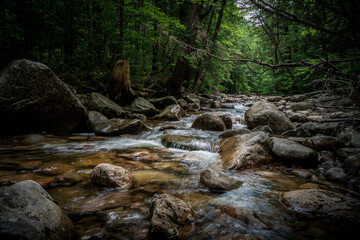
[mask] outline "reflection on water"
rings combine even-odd
[[[136,135],[125,135],[118,137],[97,137],[92,134],[80,134],[69,137],[30,135],[26,137],[1,140],[0,155],[0,184],[5,185],[28,179],[35,180],[43,186],[60,206],[73,220],[80,237],[89,234],[89,230],[108,232],[112,237],[120,239],[147,239],[149,226],[149,208],[152,195],[158,192],[166,192],[181,198],[193,207],[196,213],[196,231],[189,239],[258,239],[247,236],[251,235],[266,239],[339,239],[345,236],[350,237],[353,230],[350,226],[344,231],[345,226],[334,224],[327,220],[313,221],[288,210],[279,202],[280,193],[291,190],[298,189],[305,184],[309,184],[310,180],[287,174],[282,166],[271,166],[238,172],[229,170],[228,173],[244,183],[240,188],[223,193],[213,193],[199,183],[199,176],[202,169],[220,167],[220,157],[216,151],[219,141],[219,132],[195,130],[190,128],[197,115],[191,115],[177,122],[148,121],[148,125],[153,128],[153,132]],[[91,170],[100,163],[109,163],[121,166],[131,171],[135,179],[134,187],[128,190],[109,188],[100,188],[91,184],[89,177]],[[229,108],[216,110],[230,115],[233,121],[233,128],[245,127],[241,123],[247,108],[239,104],[227,103]],[[164,146],[161,138],[165,135],[185,136],[193,140],[188,144],[181,142]],[[158,129],[169,123],[177,128],[166,130],[166,134]]]

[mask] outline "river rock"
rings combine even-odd
[[[241,186],[242,182],[241,181],[236,179],[225,173],[220,170],[206,169],[207,170],[203,170],[200,174],[200,183],[201,183],[211,190],[217,192],[227,191],[231,190],[236,189]]]
[[[152,103],[141,97],[139,97],[135,99],[135,101],[131,104],[130,109],[130,111],[134,113],[139,113],[143,114],[147,116],[152,116],[159,112],[158,111]]]
[[[236,129],[227,131],[220,135],[219,137],[222,138],[227,138],[232,137],[236,135],[238,135],[245,134],[250,132],[250,130],[246,128],[239,128],[241,129]]]
[[[252,129],[260,125],[266,125],[270,127],[274,132],[282,132],[293,129],[294,127],[289,119],[285,115],[284,113],[277,110],[277,107],[270,103],[260,102],[256,102],[246,111],[245,116],[245,121],[249,129]]]
[[[199,129],[203,130],[218,131],[222,131],[226,130],[226,127],[223,120],[219,117],[214,115],[205,113],[197,117],[193,124],[192,124],[191,128]]]
[[[116,119],[111,119],[104,123],[96,125],[94,129],[94,132],[98,135],[110,136],[111,135],[131,134],[135,134],[143,132],[150,131],[150,130],[141,120],[133,119],[120,119],[114,118]]]
[[[185,96],[184,99],[188,104],[193,103],[198,103],[196,104],[200,105],[200,101],[199,97],[195,94],[189,94]]]
[[[271,137],[272,147],[272,151],[274,155],[278,158],[282,160],[284,160],[290,163],[306,166],[312,166],[316,165],[317,161],[317,154],[312,149],[295,142],[285,139],[274,137],[272,139]]]
[[[180,121],[181,117],[185,115],[185,112],[178,103],[173,105],[167,106],[162,112],[154,117],[154,119],[159,119]]]
[[[343,182],[347,179],[347,175],[345,174],[343,169],[339,167],[333,167],[329,169],[325,172],[326,179],[337,182]]]
[[[321,151],[324,150],[328,151],[332,151],[336,150],[337,147],[340,146],[340,143],[337,138],[329,136],[319,135],[315,135],[317,136],[314,136],[305,140],[302,144],[313,149]]]
[[[116,187],[122,187],[127,188],[131,187],[132,181],[132,176],[129,171],[119,166],[117,166],[110,164],[104,163],[96,166],[91,173],[90,177],[92,182],[97,185],[101,186]]]
[[[91,93],[90,98],[90,100],[88,104],[88,110],[91,111],[96,111],[101,113],[107,117],[111,119],[112,118],[117,118],[125,116],[125,111],[118,105],[113,101],[111,100],[99,93]]]
[[[343,163],[343,167],[346,172],[349,176],[356,177],[360,177],[360,153],[358,154],[352,155],[346,158]]]
[[[237,135],[226,140],[222,145],[220,149],[220,153],[222,164],[222,169],[234,169],[238,170],[253,167],[271,162],[272,158],[271,153],[271,144],[269,136],[263,132],[252,132],[247,134]]]
[[[226,129],[231,129],[232,127],[232,120],[230,116],[228,115],[219,115],[219,116],[223,121],[226,127]]]
[[[301,123],[307,122],[309,121],[308,117],[304,114],[300,113],[296,113],[292,114],[289,118],[292,122],[296,122]]]
[[[221,101],[216,100],[215,101],[211,101],[210,106],[212,108],[221,108],[222,106],[220,102]]]
[[[94,111],[89,111],[88,113],[88,117],[90,124],[93,127],[91,128],[95,128],[96,125],[106,123],[108,120],[108,118],[102,114],[98,112]]]
[[[351,147],[360,148],[360,133],[354,129],[349,127],[348,127],[344,129],[336,136],[343,142],[344,142],[347,147]]]
[[[152,239],[165,239],[169,238],[174,239],[184,239],[195,231],[194,215],[194,211],[182,200],[178,198],[172,196],[168,194],[155,194],[152,199],[151,208],[151,216],[150,235]]]
[[[188,104],[187,103],[184,99],[179,99],[177,100],[179,105],[184,109],[187,109]]]
[[[74,228],[69,218],[64,214],[60,208],[51,197],[40,185],[33,181],[27,180],[15,184],[8,187],[0,187],[0,239],[26,239],[30,240],[39,239],[43,240],[48,239],[73,239],[75,235],[74,232]]]
[[[272,129],[268,126],[258,126],[253,129],[252,130],[253,132],[257,131],[261,131],[267,133],[270,137],[273,136],[273,133]]]
[[[292,105],[287,105],[287,108],[291,109],[295,111],[301,110],[305,110],[313,108],[313,104],[310,102],[298,102],[300,103],[290,104]]]
[[[78,126],[86,121],[86,110],[80,102],[67,86],[47,66],[41,63],[23,59],[24,60],[17,60],[11,63],[2,70],[0,74],[0,133],[12,135],[26,133],[34,133],[44,131],[53,134],[69,134]]]
[[[333,192],[328,190],[312,189],[301,189],[303,190],[298,190],[286,192],[282,194],[281,201],[282,203],[293,211],[309,215],[313,215],[321,217],[326,217],[337,220],[345,220],[353,222],[360,222],[359,213],[360,201],[352,197],[339,193]]]
[[[268,98],[267,96],[267,101],[272,102],[278,102],[284,99],[280,96],[269,96]]]
[[[334,134],[339,127],[341,125],[337,122],[319,123],[315,122],[306,122],[292,130],[287,131],[283,133],[284,136],[291,137],[310,137],[314,136],[318,134],[326,135],[330,136]]]
[[[165,97],[156,99],[150,99],[149,102],[153,104],[157,109],[163,109],[168,106],[176,104],[178,104],[178,102],[175,97],[171,96],[169,96]]]
[[[307,99],[307,96],[305,95],[294,95],[292,96],[286,97],[285,100],[288,100],[294,102],[301,102]]]
[[[190,112],[198,112],[200,109],[200,105],[197,103],[189,103],[187,106],[187,111]]]

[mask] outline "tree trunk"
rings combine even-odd
[[[118,60],[114,65],[113,71],[112,73],[113,77],[113,81],[110,85],[111,87],[110,91],[111,95],[111,98],[115,99],[116,102],[120,104],[125,104],[130,103],[134,100],[135,96],[135,92],[133,91],[131,87],[130,76],[130,69],[129,62],[126,60]]]
[[[222,0],[221,7],[218,18],[217,24],[214,31],[211,41],[210,53],[211,55],[214,51],[216,39],[220,28],[223,14],[224,9],[226,4],[226,0]],[[209,66],[210,62],[211,56],[208,55],[205,61],[204,67],[202,72],[200,76],[196,81],[194,84],[194,86],[193,90],[197,93],[200,89],[206,76],[207,70]]]

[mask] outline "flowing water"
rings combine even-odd
[[[176,122],[146,121],[154,130],[150,133],[103,138],[90,134],[80,134],[68,137],[33,135],[0,140],[0,184],[5,185],[29,179],[39,182],[60,206],[73,220],[80,238],[88,239],[92,232],[100,232],[105,230],[113,237],[119,239],[147,239],[149,228],[149,209],[152,195],[159,192],[170,193],[186,201],[196,211],[196,231],[188,239],[245,239],[243,233],[268,239],[350,239],[355,230],[345,224],[333,223],[325,219],[313,220],[305,216],[299,215],[289,210],[280,203],[279,198],[282,192],[309,187],[310,180],[289,174],[284,166],[275,164],[256,169],[241,171],[226,171],[243,182],[242,186],[237,189],[223,193],[214,193],[199,183],[200,171],[209,168],[220,168],[220,158],[218,152],[220,132],[203,131],[190,128],[197,115],[191,115]],[[109,188],[99,188],[90,182],[90,173],[94,167],[101,163],[109,163],[121,166],[131,171],[135,179],[135,185],[129,190]],[[231,115],[234,124],[232,129],[246,127],[241,124],[247,108],[239,104],[229,104],[229,108],[215,110]],[[175,135],[192,140],[172,143],[165,147],[160,139],[164,135]],[[246,209],[250,215],[249,219],[237,214],[235,209]],[[159,130],[159,128],[172,124],[178,129]],[[325,187],[312,183],[312,187]]]

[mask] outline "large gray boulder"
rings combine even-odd
[[[247,134],[237,135],[227,139],[222,145],[220,149],[220,153],[222,164],[222,168],[227,169],[234,169],[239,170],[253,167],[271,162],[272,158],[271,154],[270,138],[266,133],[262,132],[252,132]]]
[[[109,136],[113,135],[130,134],[136,134],[138,133],[150,131],[150,130],[141,120],[133,119],[119,119],[116,118],[108,120],[106,123],[97,124],[94,129],[95,134],[100,135]]]
[[[107,122],[108,120],[108,118],[102,114],[98,112],[94,111],[89,111],[88,114],[88,118],[89,122],[93,129],[97,125],[102,124]]]
[[[163,109],[168,106],[176,104],[178,104],[178,102],[174,96],[169,96],[165,97],[156,99],[150,99],[149,102],[153,104],[157,109]]]
[[[220,170],[206,169],[207,170],[203,170],[200,174],[200,183],[201,183],[211,190],[216,192],[220,192],[225,191],[236,189],[240,187],[242,183],[240,180],[234,178],[228,174],[225,173]]]
[[[290,209],[296,212],[314,216],[325,217],[337,220],[344,220],[352,222],[360,222],[359,214],[360,200],[343,194],[331,191],[326,190],[314,189],[305,189],[303,190],[297,190],[283,193],[281,198],[281,202]]]
[[[295,128],[295,129],[284,132],[283,135],[289,137],[310,137],[314,136],[318,134],[326,135],[330,136],[335,134],[337,130],[340,126],[339,122],[328,122],[324,123],[312,122],[307,122],[303,124]]]
[[[131,104],[130,109],[130,111],[133,113],[138,113],[143,114],[147,116],[152,116],[159,112],[158,111],[152,103],[141,97],[139,97],[135,99],[135,101]]]
[[[263,126],[267,125],[275,132],[282,132],[290,130],[294,128],[294,127],[288,117],[286,117],[284,113],[279,111],[276,106],[270,103],[260,102],[256,102],[246,111],[245,116],[245,121],[249,129],[252,129],[256,127],[261,125]]]
[[[54,74],[52,70],[45,65],[41,63],[28,60],[16,60],[3,69],[0,74],[0,135],[5,134],[11,134],[9,135],[45,131],[52,134],[69,134],[80,124],[86,122],[86,110],[80,102],[65,83],[64,83]]]
[[[210,114],[205,113],[197,117],[193,124],[192,124],[191,128],[199,129],[204,130],[218,131],[222,131],[226,130],[226,126],[224,122],[220,117]]]
[[[133,183],[133,178],[130,172],[123,168],[115,165],[104,163],[96,166],[91,173],[90,177],[92,182],[98,186],[119,187],[127,188],[131,187],[132,181]]]
[[[274,137],[272,139],[271,137],[272,145],[272,151],[275,156],[280,159],[290,163],[297,164],[305,166],[312,166],[316,165],[317,161],[317,155],[315,151],[311,149],[296,142],[285,139]]]
[[[12,239],[43,240],[52,239],[65,240],[74,238],[74,228],[70,220],[62,211],[47,192],[37,183],[28,179],[27,181],[22,181],[8,187],[0,187],[0,239]]]
[[[150,235],[152,239],[184,239],[195,231],[194,215],[194,211],[182,200],[171,195],[167,194],[157,194],[153,196],[151,206]]]
[[[101,113],[107,117],[111,119],[112,118],[117,118],[125,116],[125,111],[118,105],[115,102],[111,100],[99,93],[91,93],[90,98],[88,105],[88,110],[91,111],[96,111]]]

